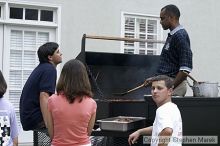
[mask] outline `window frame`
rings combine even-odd
[[[14,21],[14,20],[17,21],[29,21],[35,23],[33,22],[37,23],[41,22],[42,23],[46,22],[48,23],[52,23],[56,24],[56,19],[57,21],[56,14],[56,9],[49,8],[45,7],[46,8],[42,7],[35,7],[31,6],[21,5],[10,4],[8,7],[10,8],[8,8],[9,10],[9,15],[7,17],[9,20]],[[22,8],[23,10],[23,14],[22,19],[18,19],[10,18],[10,9],[11,7],[18,8]],[[38,10],[38,18],[37,20],[33,20],[25,19],[26,10],[28,9],[31,9]],[[40,16],[41,18],[41,11],[43,10],[47,11],[51,11],[53,12],[53,16],[52,20],[54,21],[41,21]]]
[[[2,7],[2,18],[0,18],[0,22],[6,23],[9,24],[14,24],[19,25],[17,24],[24,25],[29,25],[38,26],[51,27],[55,28],[61,25],[61,21],[60,23],[61,17],[61,6],[59,5],[49,4],[45,3],[33,2],[0,2],[0,4]],[[11,19],[10,16],[10,7],[24,8],[23,9],[23,18],[21,19]],[[25,20],[25,9],[37,9],[38,11],[38,20]],[[40,21],[40,12],[41,10],[45,10],[52,11],[53,13],[53,22],[49,21]]]
[[[156,36],[157,34],[157,40],[163,40],[163,30],[161,26],[160,25],[160,17],[157,15],[143,14],[127,12],[122,12],[121,15],[121,37],[125,37],[125,21],[126,17],[135,18],[135,22],[137,18],[138,19],[145,19],[146,21],[149,20],[156,20],[157,24],[157,31]],[[138,44],[138,42],[136,42],[135,44],[134,42],[134,47],[129,47],[134,50],[132,54],[137,54],[144,49],[145,49],[145,56],[149,54],[146,54],[147,50],[151,50],[151,49],[147,49],[147,45],[146,43],[145,45],[146,47],[144,48],[140,48]],[[156,54],[154,55],[159,55],[161,52],[163,45],[164,44],[161,44],[157,43],[157,45],[156,49],[152,49],[155,50],[156,50]],[[137,35],[138,34],[140,34],[140,31],[137,31],[137,26],[133,26],[135,27],[134,34],[134,38],[138,38]],[[125,53],[125,49],[124,42],[121,42],[121,48],[120,52],[123,53]],[[147,38],[148,34],[147,30],[145,33],[145,37]],[[147,29],[147,22],[146,24],[146,31]]]

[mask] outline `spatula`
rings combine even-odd
[[[148,85],[150,83],[148,82],[146,83],[144,83],[136,87],[125,92],[119,93],[113,93],[113,95],[122,96],[123,96],[129,93],[139,89],[143,87]]]

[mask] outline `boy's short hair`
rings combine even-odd
[[[51,55],[51,57],[58,48],[59,46],[57,43],[53,42],[48,42],[39,47],[37,54],[38,53],[39,62],[42,63],[49,62],[48,56]]]
[[[159,75],[157,76],[156,76],[151,79],[151,85],[152,83],[152,82],[157,81],[164,81],[165,83],[165,85],[168,89],[173,88],[174,84],[173,85],[174,79],[168,76],[164,75]]]

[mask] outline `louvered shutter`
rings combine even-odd
[[[17,109],[19,108],[19,104],[18,100],[20,96],[21,92],[22,78],[22,56],[23,50],[22,52],[23,40],[23,32],[18,30],[13,30],[11,31],[10,48],[10,62],[9,79],[9,99],[13,104],[16,110]]]
[[[142,15],[141,17],[134,15],[130,15],[126,14],[125,16],[124,29],[124,37],[135,38],[142,39],[146,39],[155,40],[159,39],[158,35],[159,36],[161,32],[158,32],[158,26],[159,18],[143,17]],[[154,55],[158,54],[158,51],[160,46],[159,45],[155,43],[135,42],[131,42],[125,41],[124,44],[124,53],[141,54],[145,54]]]
[[[130,38],[135,38],[135,18],[127,17],[125,19],[125,32],[124,36]],[[134,54],[134,42],[125,41],[124,44],[124,53],[130,54]]]
[[[138,34],[137,38],[144,39],[146,39],[146,19],[137,19],[138,28],[137,33]],[[140,45],[138,45],[138,49],[137,50],[138,54],[145,54],[146,43],[144,42],[136,42]]]
[[[26,31],[19,30],[11,30],[10,39],[10,57],[9,78],[9,99],[13,104],[15,108],[17,116],[17,119],[21,119],[19,117],[19,102],[22,89],[27,79],[31,73],[34,68],[38,65],[39,61],[38,62],[37,51],[38,47],[44,43],[49,41],[49,33],[47,32]]]
[[[155,20],[148,20],[147,27],[147,39],[153,40],[157,40],[157,21]],[[157,49],[157,44],[155,43],[147,43],[147,54],[152,55],[156,55],[157,51],[156,53]]]

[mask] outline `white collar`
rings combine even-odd
[[[176,32],[182,29],[184,29],[182,25],[178,25],[176,28],[171,31],[170,32],[171,35],[175,34]]]

